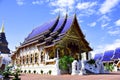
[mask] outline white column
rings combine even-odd
[[[41,62],[41,49],[39,49],[39,65]]]
[[[88,53],[88,60],[90,60],[92,56],[91,53]]]
[[[55,67],[55,71],[51,74],[54,75],[60,75],[59,62],[59,50],[58,52],[59,48],[58,47],[57,51],[57,55]]]
[[[59,48],[57,48],[57,59],[59,59]]]
[[[81,69],[79,75],[83,75],[86,74],[84,61],[86,60],[85,57],[86,59],[85,53],[82,53],[81,65]]]
[[[79,63],[76,61],[78,60],[74,60],[72,63],[72,71],[71,75],[78,75],[79,73]]]
[[[86,60],[86,53],[84,53],[86,52],[82,53],[82,60]]]
[[[59,59],[56,59],[55,69],[54,70],[56,71],[52,72],[52,75],[60,75],[59,63]]]

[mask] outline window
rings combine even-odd
[[[28,64],[28,54],[27,57],[26,63]]]
[[[41,52],[41,62],[43,62],[43,52]]]
[[[35,55],[35,62],[36,64],[38,57],[37,59],[38,56],[36,52]]]
[[[24,55],[23,58],[23,65],[24,63],[25,59],[24,61]]]
[[[20,58],[20,65],[21,63],[21,56]]]
[[[32,55],[31,53],[30,62],[31,64],[32,62]]]

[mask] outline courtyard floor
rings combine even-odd
[[[20,78],[22,79],[20,80],[120,80],[120,72],[111,72],[113,73],[105,74],[98,74],[94,75],[96,74],[90,75],[86,75],[82,76],[78,75],[73,76],[69,75],[63,75],[55,76],[47,75],[33,74],[21,74]]]

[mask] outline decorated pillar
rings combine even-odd
[[[57,59],[59,59],[59,50],[61,49],[57,48]]]
[[[85,54],[86,53],[82,53],[82,57],[81,64],[81,69],[79,75],[83,75],[86,74],[84,61],[86,60],[85,57],[86,59]]]
[[[74,60],[72,63],[72,71],[71,75],[78,75],[79,73],[79,63],[76,61],[78,60]]]
[[[41,61],[41,49],[39,52],[39,59],[38,60],[40,65]]]
[[[91,53],[88,53],[88,59],[89,61],[92,57]]]
[[[55,67],[55,72],[54,70],[53,75],[60,75],[59,62],[59,50],[58,52],[59,48],[58,47],[57,51],[57,55]]]

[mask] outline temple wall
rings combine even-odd
[[[56,61],[55,57],[54,59],[49,59],[49,57],[48,52],[44,51],[43,46],[40,46],[39,48],[34,45],[33,46],[25,47],[27,48],[20,49],[20,51],[19,55],[16,55],[16,59],[14,60],[15,64],[15,65],[19,65],[19,67],[23,73],[36,73],[41,74],[41,69],[43,72],[43,74],[50,74],[48,72],[51,71],[52,73],[51,72],[52,75],[56,75],[57,74],[56,65],[55,66],[56,62]],[[35,62],[35,55],[37,52],[37,62]],[[43,58],[41,61],[41,57],[43,54]],[[28,63],[27,61],[27,57],[29,57],[28,59]],[[32,62],[31,63],[31,58],[32,58]],[[32,57],[31,56],[32,54]]]
[[[44,65],[40,64],[42,65],[37,66],[39,65],[34,65],[26,66],[22,66],[21,69],[24,73],[26,69],[26,73],[28,73],[30,72],[28,71],[32,71],[29,73],[33,73],[34,73],[35,70],[37,72],[35,73],[42,74],[41,71],[43,71],[43,74],[49,74],[49,71],[51,71],[51,74],[54,75],[56,74],[55,68],[57,67],[54,65]]]

